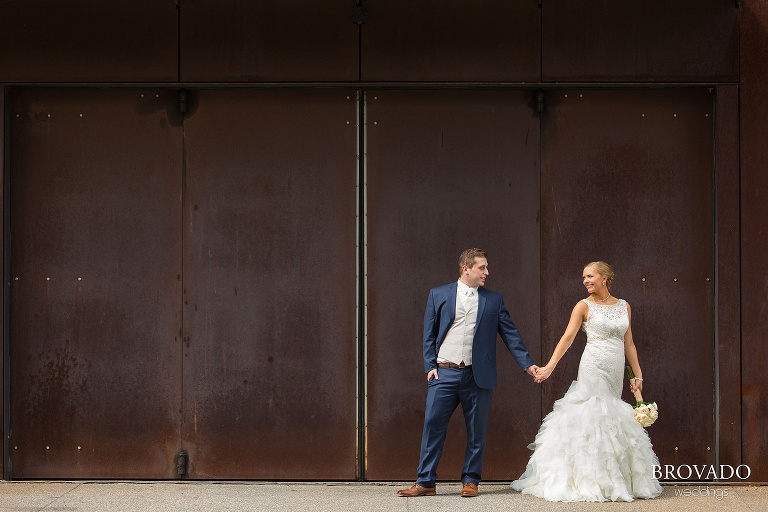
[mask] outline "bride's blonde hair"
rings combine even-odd
[[[613,269],[608,263],[601,261],[594,261],[596,262],[591,262],[585,265],[584,268],[592,266],[598,273],[606,278],[606,285],[610,291],[610,289],[613,283],[615,274]]]

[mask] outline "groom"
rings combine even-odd
[[[462,497],[477,497],[485,448],[486,430],[492,390],[496,385],[496,334],[500,335],[506,346],[521,368],[534,378],[538,367],[534,365],[506,308],[502,296],[483,287],[489,274],[486,251],[474,248],[462,252],[459,261],[460,278],[457,282],[432,289],[429,294],[424,320],[423,353],[428,386],[424,426],[416,483],[409,488],[398,491],[399,496],[412,497],[436,494],[437,467],[442,454],[448,423],[456,407],[461,403],[467,430],[467,445],[462,473]]]

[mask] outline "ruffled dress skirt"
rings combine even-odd
[[[580,501],[600,502],[605,501],[631,501],[635,498],[653,498],[662,493],[657,479],[653,478],[653,466],[659,464],[647,433],[641,425],[635,421],[632,407],[618,397],[609,389],[595,389],[595,381],[588,385],[575,380],[564,397],[556,402],[552,412],[546,416],[534,442],[529,447],[533,452],[523,475],[511,484],[513,489],[551,501],[575,502]]]

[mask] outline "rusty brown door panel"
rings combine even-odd
[[[654,0],[641,2],[616,4],[609,0],[595,1],[547,0],[542,3],[542,77],[543,81],[737,82],[739,78],[739,9],[735,0],[680,0],[673,2]]]
[[[6,341],[5,333],[7,318],[6,309],[3,309],[3,338],[2,349],[0,353],[0,437],[3,441],[0,445],[0,478],[4,478],[5,474],[5,462],[8,456],[5,449],[6,445],[5,441],[6,437],[5,432],[5,412],[7,404],[6,395],[6,378],[5,369],[8,365]],[[4,232],[6,227],[5,198],[6,169],[5,164],[5,148],[0,153],[0,169],[3,169],[3,180],[0,180],[0,187],[4,190],[0,197],[0,203],[2,203],[2,209]],[[0,140],[5,142],[5,92],[6,94],[5,85],[0,88],[0,120]],[[0,243],[3,247],[3,255],[5,255],[5,242],[4,237]],[[7,262],[4,256],[4,267]],[[4,148],[7,147],[4,142]]]
[[[768,2],[744,2],[742,10],[741,71],[739,90],[740,98],[739,124],[740,148],[740,250],[742,290],[740,295],[741,311],[740,326],[742,379],[740,383],[741,399],[741,422],[743,462],[752,468],[752,481],[768,482],[768,388],[765,377],[766,361],[768,354],[768,323],[767,319],[768,303],[768,221],[766,214],[766,193],[768,189],[768,148],[765,143],[768,106],[765,100],[768,95],[768,63],[765,58],[765,50],[768,46]]]
[[[761,481],[757,467],[742,456],[742,437],[742,423],[736,420],[742,416],[741,391],[743,380],[741,336],[740,329],[741,315],[737,314],[742,290],[741,282],[739,213],[739,85],[718,85],[716,89],[715,142],[716,168],[716,247],[717,275],[716,311],[717,359],[717,395],[719,400],[717,427],[719,464],[729,464],[735,467],[739,462],[750,463],[753,481]]]
[[[354,479],[356,475],[357,352],[356,331],[356,196],[357,101],[355,92],[333,90],[255,91],[249,90],[205,91],[192,95],[193,110],[185,122],[186,166],[184,225],[184,398],[183,445],[189,452],[191,478],[278,479]]]
[[[480,4],[471,0],[455,0],[448,2],[437,0],[365,0],[363,4],[367,11],[366,21],[361,30],[361,79],[368,81],[485,81],[535,82],[540,80],[541,32],[541,12],[536,1],[485,0]]]
[[[539,121],[530,108],[532,91],[371,91],[366,94],[367,202],[367,461],[368,480],[413,480],[418,459],[426,394],[422,354],[422,321],[429,288],[458,280],[458,257],[462,250],[476,246],[489,251],[489,288],[503,293],[511,315],[520,330],[534,360],[539,360],[539,160],[538,151]],[[499,341],[499,387],[495,390],[489,427],[484,479],[510,480],[522,472],[529,453],[525,446],[532,440],[540,423],[540,389],[523,373]],[[452,419],[440,472],[440,479],[459,479],[465,445],[464,423],[459,410]]]
[[[180,339],[181,316],[181,132],[175,110],[175,92],[147,90],[91,90],[15,89],[11,106],[11,296],[10,319],[11,389],[10,402],[12,478],[173,478],[173,460],[180,447],[181,360]]]
[[[182,81],[246,81],[253,82],[276,81],[350,81],[359,79],[359,26],[353,22],[354,0],[301,0],[279,1],[227,0],[194,0],[182,2],[180,19],[181,44],[180,76]]]
[[[20,1],[0,1],[0,82],[77,82],[96,81],[113,82],[174,81],[178,79],[178,7],[173,0],[133,0],[125,2],[106,2],[95,0],[69,0],[60,2],[44,0],[24,0]]]
[[[705,88],[667,90],[568,90],[547,92],[542,131],[541,207],[542,211],[542,350],[548,359],[567,323],[572,307],[587,294],[580,283],[584,263],[601,259],[613,264],[617,275],[612,294],[627,300],[632,308],[632,328],[644,376],[644,397],[658,402],[661,417],[648,431],[661,464],[714,464],[713,386],[714,316],[713,91]],[[551,411],[553,401],[561,397],[575,376],[584,341],[581,333],[544,388],[544,414]],[[632,400],[625,385],[624,400]]]

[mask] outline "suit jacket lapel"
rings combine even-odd
[[[475,334],[480,324],[480,323],[486,303],[485,291],[481,286],[478,290],[478,307],[475,328]]]
[[[455,319],[456,309],[456,302],[457,284],[455,281],[453,284],[447,287],[447,295],[442,300],[446,301],[445,308],[446,315],[441,315],[439,321],[437,338],[436,343],[436,347],[438,351],[448,332]]]
[[[455,281],[449,288],[449,294],[446,299],[448,308],[449,318],[448,326],[452,325],[455,319],[456,311],[457,285]]]

